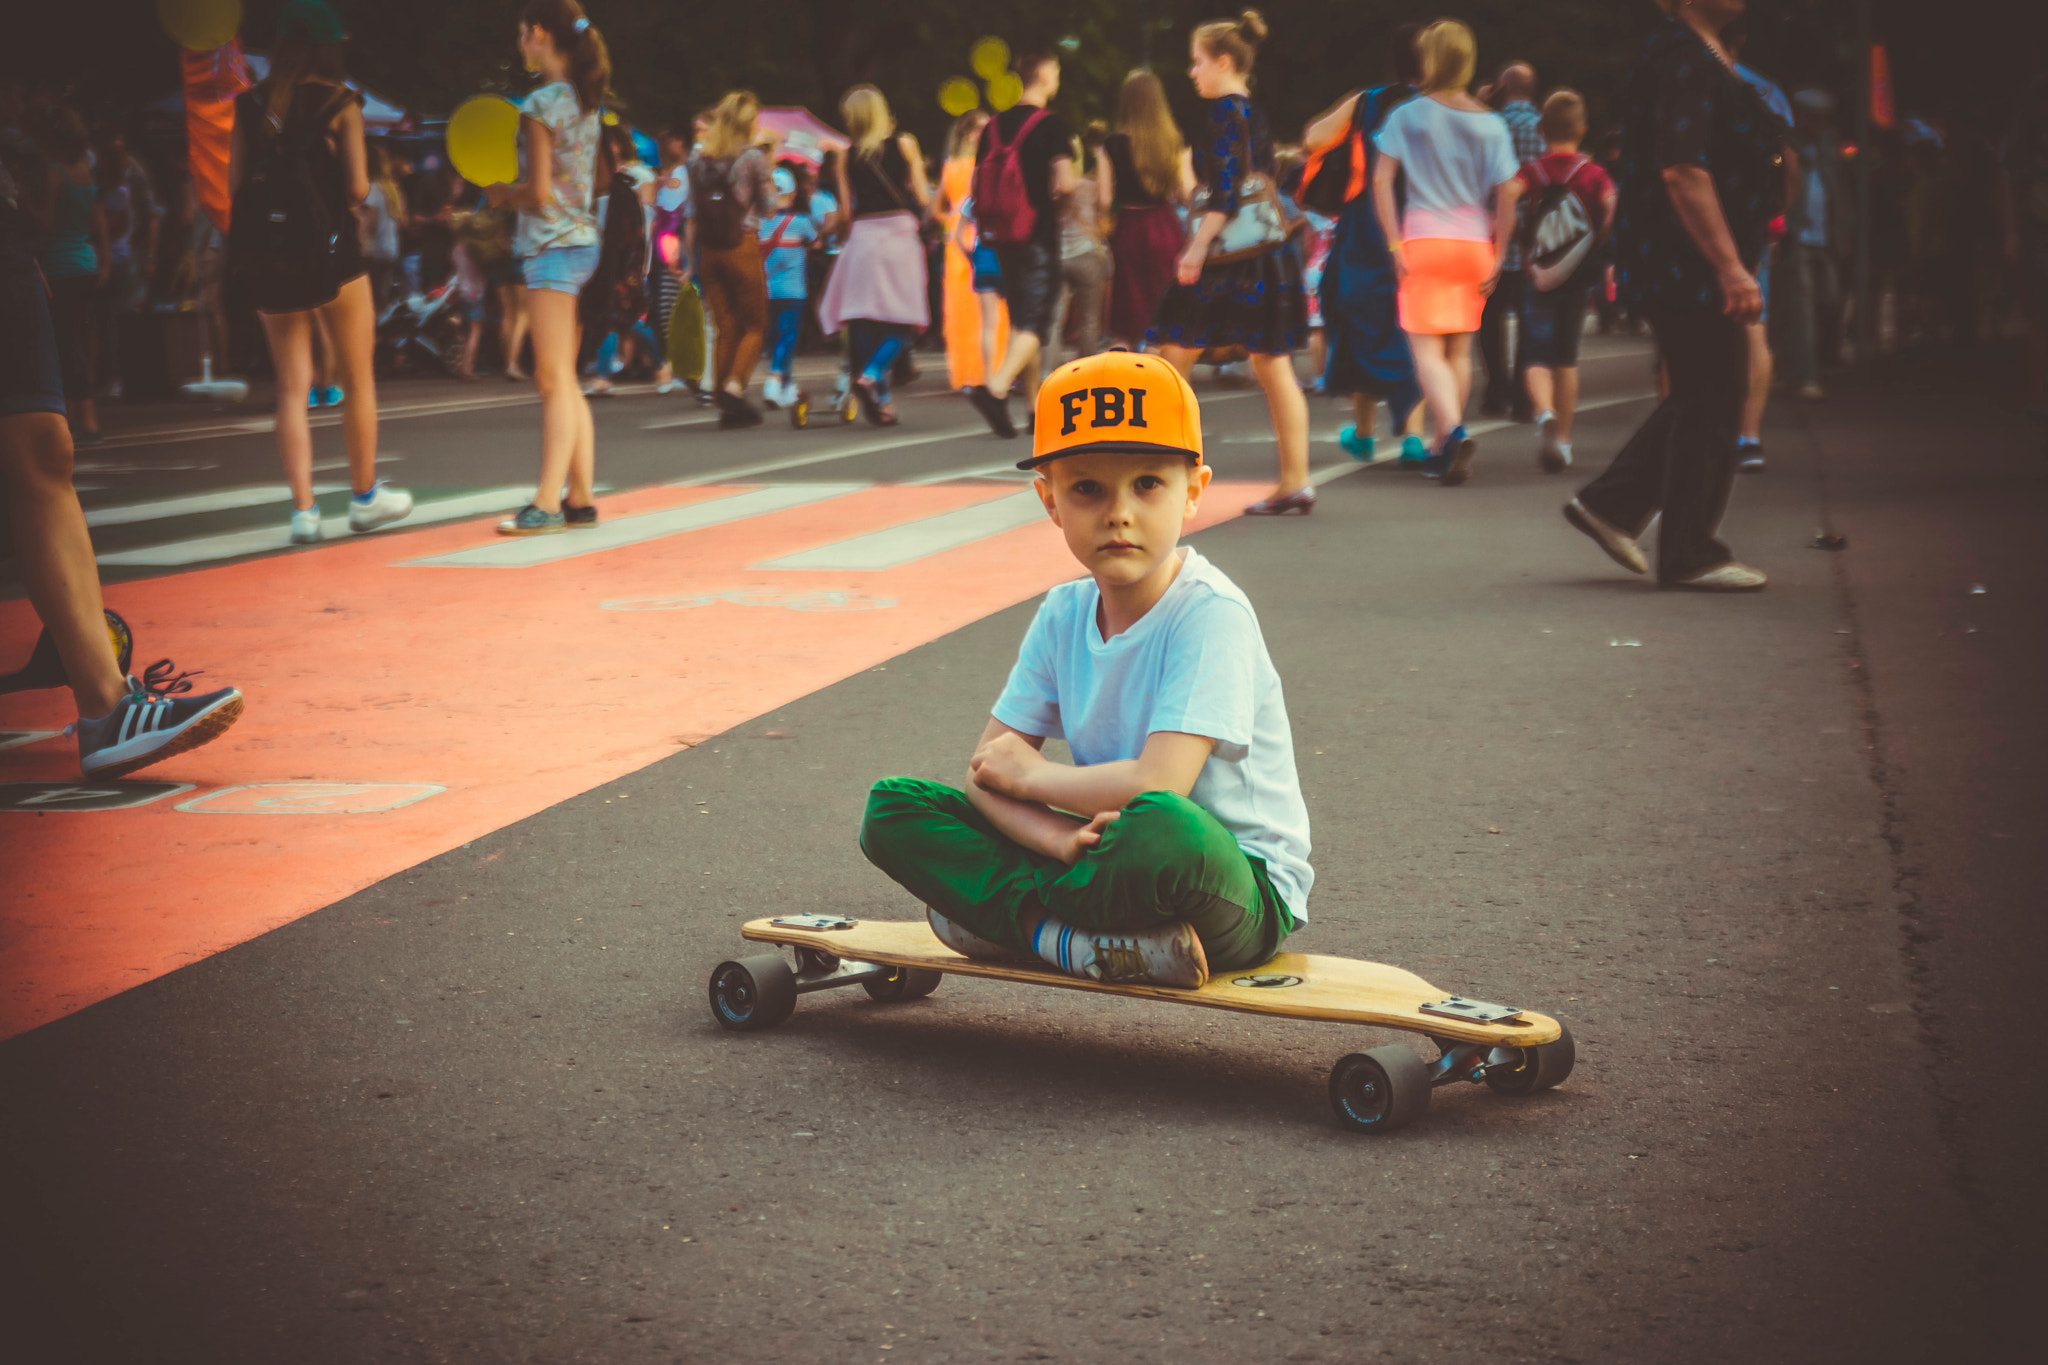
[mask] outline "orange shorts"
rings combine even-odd
[[[1485,302],[1480,288],[1494,272],[1494,252],[1491,243],[1467,240],[1426,238],[1409,240],[1403,245],[1407,274],[1398,289],[1399,322],[1405,332],[1421,335],[1452,335],[1478,331]]]

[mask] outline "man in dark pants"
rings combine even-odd
[[[969,399],[998,436],[1008,439],[1018,434],[1007,407],[1010,389],[1024,376],[1027,401],[1035,392],[1039,357],[1049,334],[1060,281],[1060,204],[1073,193],[1076,181],[1071,130],[1061,116],[1045,108],[1060,90],[1059,60],[1045,53],[1029,53],[1016,60],[1016,73],[1024,89],[1016,105],[997,114],[984,129],[977,151],[977,161],[987,161],[994,145],[1017,146],[1026,195],[1035,216],[1028,241],[998,241],[990,223],[981,222],[984,240],[991,240],[1001,266],[1001,292],[1008,308],[1010,337],[1006,355],[985,383],[968,389]]]
[[[1510,413],[1516,422],[1530,422],[1534,416],[1525,385],[1526,364],[1517,345],[1512,360],[1508,353],[1508,318],[1519,317],[1526,287],[1526,277],[1517,247],[1511,243],[1494,288],[1487,297],[1481,321],[1479,341],[1488,381],[1480,410],[1489,417]],[[1536,70],[1525,62],[1505,66],[1491,89],[1489,102],[1495,104],[1509,129],[1517,162],[1524,166],[1546,154],[1547,148],[1539,128],[1540,113],[1533,101],[1536,84]]]
[[[1670,17],[1657,26],[1630,70],[1625,95],[1618,259],[1631,314],[1647,317],[1669,373],[1670,393],[1618,454],[1609,468],[1564,508],[1566,519],[1624,567],[1643,574],[1649,566],[1635,538],[1661,512],[1656,575],[1660,587],[1729,592],[1761,589],[1766,575],[1737,562],[1716,536],[1733,480],[1736,438],[1748,382],[1746,326],[1760,314],[1761,297],[1754,275],[1783,186],[1776,121],[1734,74],[1717,34],[1745,8],[1742,0],[1660,0]]]

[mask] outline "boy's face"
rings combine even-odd
[[[1181,454],[1096,453],[1060,457],[1043,468],[1035,486],[1054,523],[1060,527],[1071,553],[1101,583],[1114,587],[1135,584],[1160,567],[1174,551],[1185,522],[1194,516],[1213,471]]]

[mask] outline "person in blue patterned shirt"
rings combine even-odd
[[[1670,392],[1607,469],[1564,508],[1565,518],[1625,568],[1644,574],[1650,567],[1635,538],[1661,513],[1656,572],[1660,587],[1750,592],[1765,586],[1765,575],[1738,562],[1716,535],[1733,482],[1737,430],[1747,389],[1747,324],[1759,315],[1762,303],[1755,276],[1783,190],[1780,124],[1736,73],[1718,34],[1745,9],[1745,0],[1659,0],[1667,16],[1656,23],[1625,79],[1618,230],[1622,292],[1632,314],[1648,319],[1667,368]]]
[[[1487,373],[1487,385],[1481,407],[1482,413],[1493,416],[1511,412],[1515,421],[1532,421],[1533,412],[1525,387],[1526,366],[1516,346],[1510,356],[1507,319],[1519,314],[1526,285],[1519,250],[1511,243],[1496,286],[1488,296],[1478,338]],[[1523,166],[1546,155],[1546,143],[1539,128],[1540,112],[1532,99],[1538,84],[1534,66],[1516,61],[1504,67],[1484,98],[1497,107],[1501,118],[1507,124],[1517,163]]]

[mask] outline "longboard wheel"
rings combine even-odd
[[[849,389],[843,399],[840,412],[842,423],[849,425],[856,423],[859,419],[860,414],[858,401]]]
[[[799,390],[789,406],[789,417],[792,427],[796,429],[805,429],[808,424],[810,401],[807,394]]]
[[[918,999],[931,994],[942,981],[943,972],[899,967],[893,969],[888,977],[867,979],[861,983],[872,999],[885,1003],[898,1003]]]
[[[1556,1086],[1568,1077],[1575,1063],[1575,1044],[1568,1027],[1560,1023],[1560,1037],[1553,1042],[1520,1049],[1511,1049],[1520,1055],[1516,1063],[1502,1066],[1489,1065],[1485,1074],[1485,1083],[1501,1094],[1523,1096]]]
[[[709,979],[709,998],[712,1011],[720,1026],[732,1031],[755,1031],[770,1028],[786,1020],[793,1012],[797,998],[795,975],[780,954],[764,954],[719,963]]]
[[[1348,1130],[1377,1135],[1404,1127],[1426,1114],[1433,1085],[1426,1064],[1411,1050],[1401,1045],[1391,1045],[1344,1057],[1332,1068],[1329,1079],[1330,1100],[1340,1125]]]

